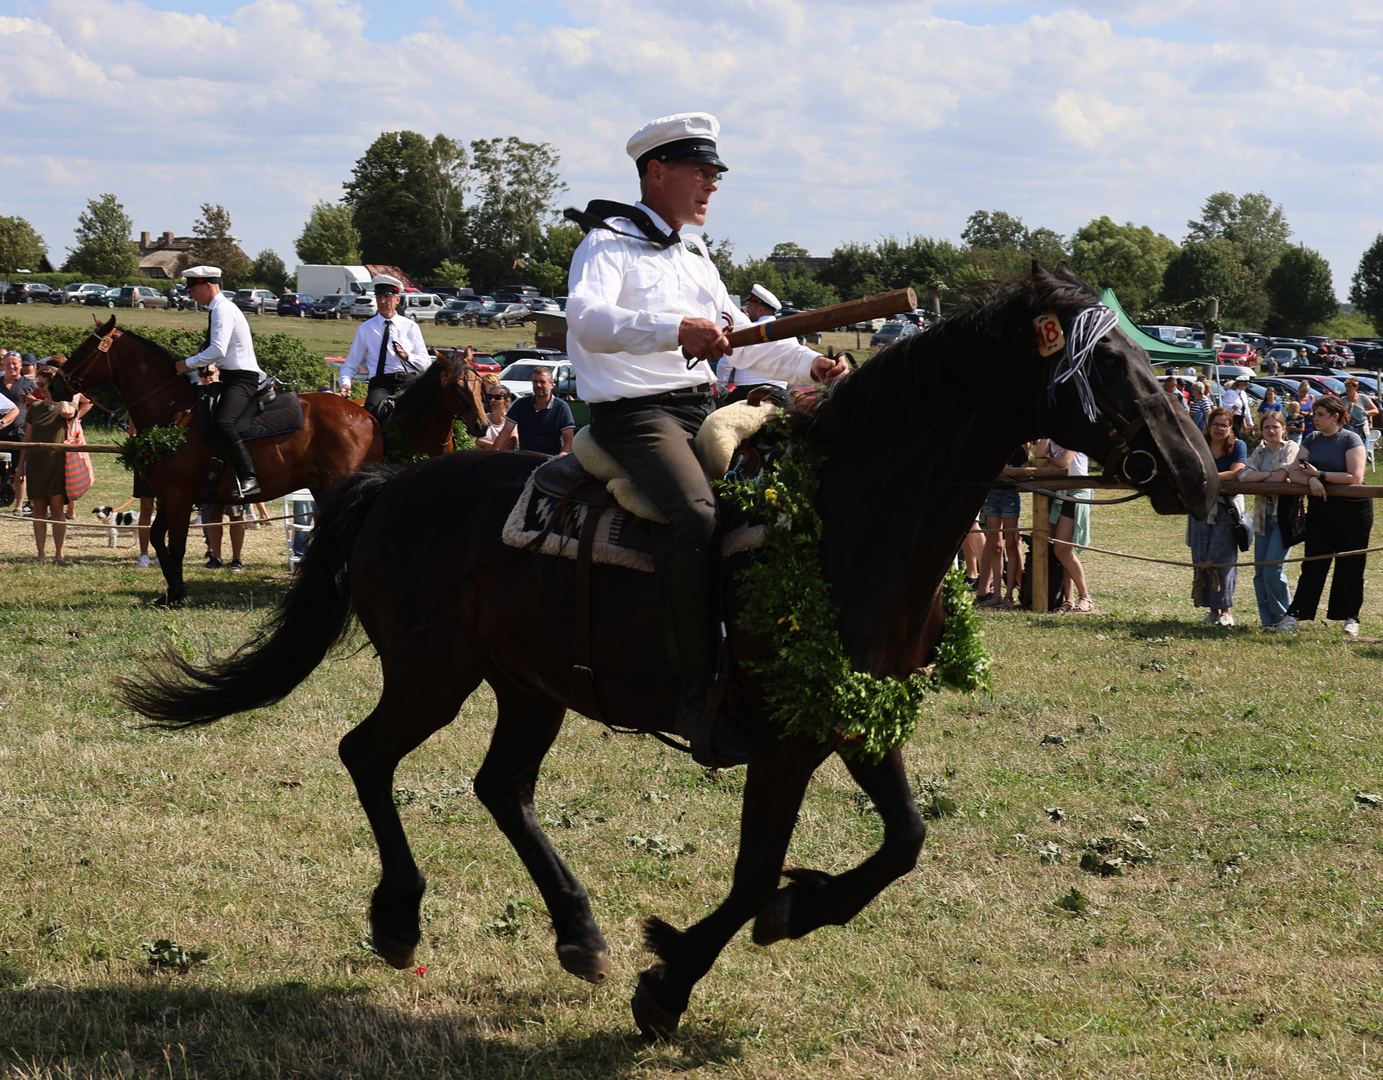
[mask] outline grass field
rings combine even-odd
[[[559,970],[543,908],[518,860],[468,789],[485,747],[494,703],[482,688],[452,725],[402,764],[397,797],[429,884],[418,972],[386,969],[365,943],[364,909],[379,870],[373,843],[334,745],[375,702],[379,670],[368,648],[327,663],[283,705],[190,734],[146,732],[113,699],[113,681],[170,641],[190,655],[233,649],[286,587],[282,526],[250,532],[245,574],[190,569],[191,603],[172,614],[152,608],[158,572],[136,570],[128,538],[112,552],[99,532],[72,541],[72,567],[34,566],[28,522],[0,515],[0,629],[9,648],[1,676],[0,860],[11,869],[0,899],[0,1075],[12,1077],[663,1077],[668,1076],[1377,1077],[1383,1069],[1383,809],[1359,795],[1383,792],[1382,647],[1319,623],[1290,638],[1257,630],[1250,582],[1240,581],[1237,629],[1204,627],[1189,600],[1190,571],[1089,553],[1085,561],[1099,613],[1091,617],[984,614],[996,668],[994,696],[936,698],[907,757],[920,798],[937,809],[921,863],[850,924],[761,950],[739,936],[695,994],[676,1043],[648,1046],[634,1033],[627,1002],[643,966],[639,920],[655,912],[681,927],[723,898],[736,847],[741,771],[713,778],[650,739],[608,736],[594,723],[574,717],[547,762],[537,812],[586,886],[613,953],[610,983],[593,989]],[[833,762],[814,779],[789,858],[832,872],[857,864],[879,841],[878,817]],[[1143,502],[1095,510],[1095,545],[1184,560],[1182,519],[1157,519]],[[1078,867],[1088,839],[1107,836],[1136,859],[1121,876],[1097,877]],[[97,458],[98,485],[78,506],[124,502],[130,479],[109,456]],[[1383,597],[1369,589],[1363,635],[1383,635]]]

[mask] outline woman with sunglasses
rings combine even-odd
[[[508,407],[512,397],[509,391],[500,383],[498,375],[488,374],[482,377],[483,389],[488,413],[486,430],[483,436],[475,440],[477,448],[504,450],[514,449],[517,444],[517,437],[512,431],[501,439],[506,424]]]

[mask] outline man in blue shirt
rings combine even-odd
[[[504,428],[496,441],[502,443],[508,435],[517,430],[519,449],[553,455],[563,455],[571,452],[575,427],[574,418],[566,402],[551,396],[554,383],[552,370],[547,367],[537,367],[532,376],[533,396],[518,399],[509,409]]]

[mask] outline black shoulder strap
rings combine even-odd
[[[620,235],[647,242],[661,249],[666,249],[682,242],[678,232],[665,233],[656,226],[646,211],[634,206],[607,200],[592,200],[583,211],[570,206],[563,213],[564,218],[578,224],[586,234],[595,228],[605,229]],[[641,234],[628,232],[614,227],[605,220],[611,217],[623,217],[632,221],[641,229]]]

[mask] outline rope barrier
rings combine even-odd
[[[315,518],[318,511],[312,510],[294,514],[265,517],[257,517],[249,519],[223,517],[221,522],[209,522],[191,523],[191,528],[209,527],[239,524],[259,524],[304,518]],[[70,529],[87,529],[105,531],[112,529],[134,533],[150,529],[151,525],[141,526],[137,524],[125,525],[79,522],[72,520],[53,522],[46,518],[40,518],[46,524],[65,524]],[[28,516],[17,516],[12,513],[7,515],[0,514],[0,522],[17,525],[30,524],[33,519]]]
[[[1089,551],[1137,561],[1201,570],[1283,565],[1290,563],[1333,559],[1361,555],[1383,551],[1383,547],[1377,547],[1311,556],[1247,562],[1219,563],[1198,563],[1143,556],[1084,545],[1048,536],[1048,543],[1079,548],[1081,552]],[[1032,537],[1032,530],[1019,530],[1018,535]]]

